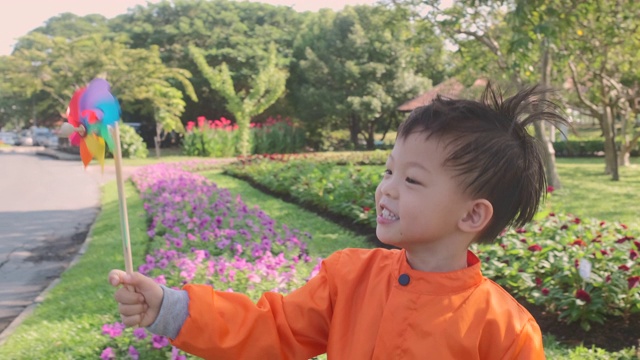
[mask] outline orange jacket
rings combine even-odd
[[[459,271],[444,273],[431,273],[412,270],[408,264],[403,250],[365,249],[348,249],[335,253],[325,260],[319,274],[302,287],[286,296],[266,292],[256,304],[243,294],[216,291],[206,285],[185,285],[189,298],[189,315],[172,344],[190,353],[209,359],[307,359],[326,352],[329,359],[466,359],[544,359],[541,332],[533,317],[513,298],[498,285],[482,276],[478,257],[468,252],[468,267]]]

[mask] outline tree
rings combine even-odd
[[[619,179],[618,164],[621,159],[623,163],[628,154],[622,154],[620,160],[617,154],[616,137],[619,132],[616,123],[621,121],[623,130],[628,120],[637,117],[633,104],[639,96],[637,89],[637,77],[640,58],[637,49],[640,44],[640,30],[636,20],[640,13],[640,4],[633,1],[615,1],[611,0],[595,1],[565,1],[575,7],[568,17],[572,31],[565,32],[558,43],[559,49],[567,56],[572,89],[578,97],[579,104],[598,120],[603,133],[605,149],[605,172],[610,175],[614,181]],[[631,150],[630,141],[623,141],[622,150],[627,151]]]
[[[263,112],[280,98],[284,92],[288,72],[278,67],[275,44],[271,44],[269,51],[269,56],[266,62],[260,69],[247,87],[236,89],[229,68],[225,62],[214,68],[210,67],[202,51],[194,46],[189,48],[190,54],[203,75],[209,82],[211,87],[225,98],[227,108],[234,116],[238,126],[240,140],[238,146],[239,152],[243,155],[248,155],[251,149],[250,138],[250,124],[251,118]]]
[[[227,63],[235,88],[246,90],[269,56],[269,47],[272,42],[276,45],[278,66],[282,68],[288,67],[293,40],[305,15],[285,6],[275,6],[262,3],[221,0],[204,1],[200,0],[176,0],[138,6],[127,13],[117,17],[110,22],[110,27],[113,32],[126,34],[129,39],[130,47],[144,49],[154,45],[158,46],[163,63],[170,67],[186,69],[194,75],[191,81],[200,100],[197,104],[187,99],[184,117],[194,119],[201,115],[213,118],[231,115],[225,107],[226,99],[218,92],[212,91],[208,80],[204,78],[190,55],[189,46],[192,45],[202,50],[207,61],[212,64]]]
[[[364,138],[366,147],[373,150],[376,130],[398,123],[401,115],[396,110],[398,105],[428,88],[431,84],[430,80],[420,75],[416,69],[420,65],[424,65],[427,61],[419,49],[426,44],[431,45],[433,54],[441,54],[442,44],[425,27],[416,27],[408,21],[405,10],[388,9],[384,7],[358,6],[346,8],[338,13],[328,10],[322,10],[313,16],[300,33],[294,46],[294,56],[296,60],[292,67],[293,74],[289,89],[299,115],[316,140],[327,129],[348,128],[352,145],[358,147],[360,138]],[[441,58],[435,56],[427,59],[441,69]],[[422,39],[422,43],[416,42],[415,37]]]
[[[23,45],[12,54],[1,69],[4,73],[9,88],[13,89],[13,94],[19,94],[31,101],[37,98],[41,108],[45,106],[48,113],[40,116],[63,117],[74,90],[84,86],[95,77],[107,77],[114,92],[128,113],[143,115],[151,115],[158,126],[157,139],[163,133],[183,130],[180,116],[184,108],[182,92],[175,87],[179,84],[193,101],[198,101],[189,79],[191,75],[187,70],[166,67],[161,61],[158,47],[147,49],[128,49],[122,37],[115,34],[97,34],[81,36],[73,39],[48,36],[35,32],[21,39]]]
[[[500,81],[519,88],[536,83],[542,83],[544,87],[552,88],[552,60],[549,42],[545,39],[551,34],[539,18],[535,19],[528,16],[533,12],[534,5],[518,7],[518,11],[514,11],[519,1],[497,0],[462,0],[447,8],[442,8],[439,0],[409,0],[393,2],[403,5],[412,6],[417,12],[426,14],[423,19],[437,26],[439,30],[458,46],[458,53],[462,58],[460,75],[472,73],[475,78],[484,77]],[[555,165],[555,151],[543,123],[535,123],[534,128],[545,163],[545,170],[548,183],[557,188],[562,187]],[[484,51],[477,47],[483,47]]]

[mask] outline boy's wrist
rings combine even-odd
[[[147,330],[157,335],[160,335],[175,339],[188,315],[188,311],[189,297],[187,292],[183,290],[175,290],[162,285],[160,285],[163,293],[159,311],[153,323],[147,327]]]

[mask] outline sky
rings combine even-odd
[[[48,19],[61,13],[70,12],[80,16],[91,14],[100,14],[108,18],[114,17],[120,14],[126,13],[128,9],[136,6],[159,2],[159,0],[36,0],[15,0],[9,5],[5,4],[0,12],[0,56],[10,54],[17,39],[30,31],[43,25]],[[289,6],[298,11],[316,11],[321,8],[331,8],[335,10],[341,10],[345,5],[374,4],[376,0],[259,0],[259,2]]]

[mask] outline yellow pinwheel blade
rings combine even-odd
[[[89,134],[85,139],[86,144],[89,151],[98,161],[101,166],[102,170],[104,170],[105,148],[105,142],[103,138],[95,135],[96,134]]]

